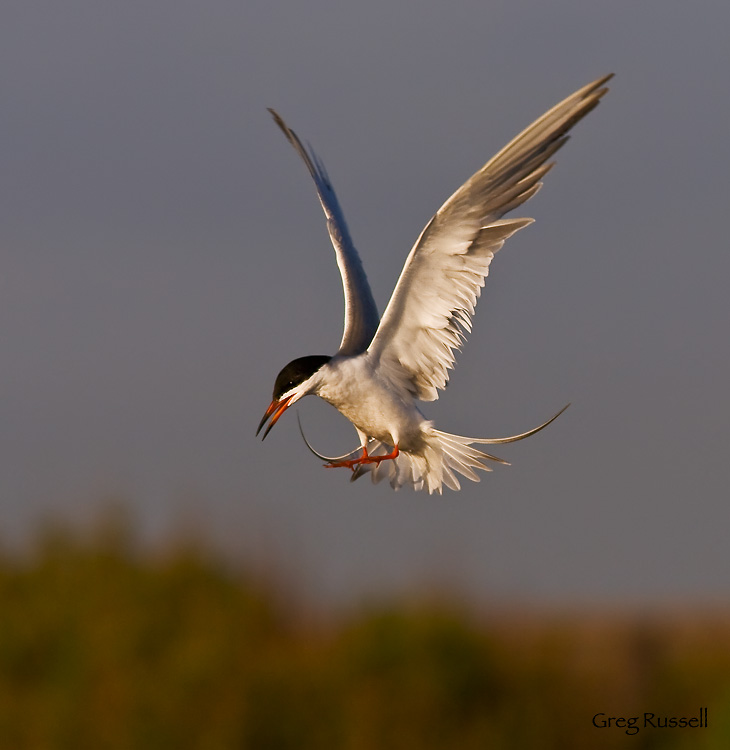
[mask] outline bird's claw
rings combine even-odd
[[[331,462],[323,465],[326,468],[350,468],[353,472],[357,469],[354,467],[366,464],[374,464],[379,465],[382,461],[395,459],[399,454],[399,447],[395,445],[391,454],[372,456],[367,453],[367,449],[363,447],[363,455],[358,458]]]

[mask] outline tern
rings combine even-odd
[[[456,474],[479,482],[476,470],[491,471],[485,461],[508,463],[473,446],[507,443],[533,436],[557,418],[567,406],[546,422],[526,432],[506,438],[472,438],[442,432],[423,416],[415,401],[434,401],[446,384],[456,355],[471,328],[476,303],[493,257],[509,237],[534,221],[529,218],[501,218],[536,194],[554,162],[548,160],[568,141],[568,131],[594,108],[609,89],[605,85],[612,73],[588,84],[560,102],[523,131],[451,195],[424,228],[410,252],[385,311],[380,318],[359,256],[354,246],[339,203],[323,164],[274,110],[270,110],[275,122],[306,164],[315,184],[343,283],[345,303],[344,330],[338,351],[333,356],[315,355],[295,359],[283,368],[275,380],[272,400],[259,425],[257,435],[269,420],[264,439],[286,410],[310,393],[330,403],[354,425],[361,444],[353,452],[331,459],[310,449],[330,467],[351,468],[352,480],[370,472],[374,481],[387,477],[395,490],[403,486],[440,494],[444,485],[456,491],[461,488]]]

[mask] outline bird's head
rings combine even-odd
[[[315,376],[320,369],[330,361],[331,357],[322,355],[312,355],[296,359],[289,363],[281,370],[276,379],[273,392],[273,398],[258,427],[256,434],[257,436],[269,418],[272,418],[262,438],[264,439],[282,415],[292,404],[313,391],[317,384]]]

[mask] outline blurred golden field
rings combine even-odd
[[[589,612],[474,611],[451,603],[392,602],[346,615],[312,616],[301,593],[287,591],[287,586],[227,565],[201,545],[182,543],[144,552],[124,523],[110,523],[89,534],[47,529],[27,552],[2,555],[0,562],[0,750],[228,749],[281,750],[335,749],[352,750],[495,749],[730,748],[730,612],[702,613],[677,609],[649,615]],[[591,721],[599,711],[607,716],[697,716],[701,707],[708,707],[708,728],[643,728],[629,736],[623,728],[596,728]]]

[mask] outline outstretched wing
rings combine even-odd
[[[532,219],[500,219],[503,215],[525,202],[539,190],[542,178],[553,165],[547,161],[568,139],[567,132],[596,106],[608,89],[604,85],[612,76],[608,75],[582,88],[548,111],[513,140],[453,194],[427,224],[410,253],[369,349],[380,365],[382,373],[421,400],[438,399],[437,389],[444,388],[458,348],[471,328],[471,319],[492,258],[509,236],[530,223]]]
[[[375,303],[359,256],[352,241],[339,203],[324,166],[311,149],[307,150],[301,142],[295,132],[291,130],[276,111],[269,109],[276,123],[304,161],[315,183],[319,198],[327,220],[327,227],[335,252],[338,266],[342,279],[345,302],[345,313],[344,330],[338,354],[355,355],[365,351],[370,343],[378,326],[379,320]]]

